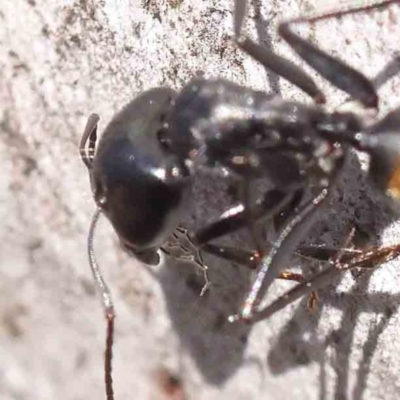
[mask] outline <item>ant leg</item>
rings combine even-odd
[[[208,275],[208,268],[205,264],[199,248],[194,245],[186,229],[179,226],[173,234],[172,237],[160,250],[169,256],[184,261],[194,262],[203,272],[206,284],[202,290],[201,296],[211,285]],[[206,243],[201,247],[201,251],[222,259],[242,265],[251,270],[255,270],[258,266],[262,257],[257,250],[248,250],[241,248],[230,246]],[[340,250],[333,248],[318,246],[310,246],[299,249],[298,255],[320,261],[327,261]],[[304,278],[302,274],[285,271],[280,274],[277,279],[287,280],[299,282],[303,282]],[[361,254],[361,252],[354,249],[340,249],[347,255]]]
[[[292,215],[294,213],[295,213],[298,207],[301,203],[303,199],[304,195],[304,191],[305,190],[302,189],[295,191],[291,201],[276,215],[275,215],[273,220],[276,231],[279,231],[280,229]]]
[[[317,274],[307,280],[302,279],[301,283],[290,290],[285,294],[281,296],[270,305],[262,309],[257,311],[251,321],[254,322],[264,319],[285,307],[289,304],[301,297],[307,294],[311,295],[308,302],[309,309],[313,309],[318,298],[316,289],[328,285],[332,280],[335,277],[339,274],[341,270],[338,266],[342,258],[345,253],[345,249],[349,246],[354,236],[355,230],[353,227],[345,240],[344,248],[339,249],[333,257],[329,259],[332,263],[329,267]]]
[[[247,13],[248,0],[235,0],[234,3],[234,29],[235,37],[238,38],[240,37],[244,20],[245,20]]]
[[[247,0],[235,0],[234,9],[234,23],[235,41],[238,46],[267,69],[286,79],[291,83],[298,87],[310,96],[317,103],[326,103],[325,96],[315,83],[312,78],[297,65],[273,52],[256,43],[249,38],[241,34],[242,26],[246,12]]]
[[[234,247],[209,244],[205,244],[202,248],[202,251],[215,256],[241,265],[251,270],[255,270],[259,265],[260,257],[257,251],[252,251]],[[277,277],[277,279],[293,281],[300,283],[306,282],[301,286],[299,284],[299,294],[291,300],[290,296],[288,304],[305,294],[310,295],[308,303],[308,308],[312,310],[313,309],[318,298],[315,285],[311,287],[307,286],[308,280],[301,274],[288,271],[283,271]],[[342,251],[343,255],[342,257],[347,259],[356,255],[360,255],[361,251],[356,249],[349,248],[341,249],[324,247],[317,247],[304,248],[306,252],[311,248],[319,252],[313,251],[315,257],[307,256],[315,261],[325,262],[337,255],[339,251]],[[303,248],[301,248],[297,254],[302,255]]]
[[[170,238],[170,239],[159,249],[169,256],[181,261],[193,263],[202,271],[204,277],[205,283],[199,295],[203,296],[207,291],[211,285],[211,282],[208,275],[208,267],[205,263],[199,248],[194,244],[186,229],[182,227],[177,227]]]
[[[299,256],[305,258],[321,261],[327,261],[333,258],[335,254],[341,253],[341,260],[347,261],[363,253],[363,251],[359,249],[350,247],[351,248],[342,248],[332,247],[321,245],[309,245],[300,247],[295,253]]]
[[[247,216],[249,212],[253,216],[251,217],[252,221],[259,222],[271,218],[285,206],[289,202],[293,195],[277,190],[271,190],[270,192],[266,193],[262,200],[251,209],[247,211],[243,204],[232,207],[223,213],[217,220],[212,222],[190,235],[193,244],[201,249],[203,245],[215,239],[247,226],[248,221]]]
[[[255,218],[256,217],[252,211],[250,186],[249,182],[244,178],[241,187],[241,192],[242,202],[244,206],[244,216],[247,222],[246,225],[249,231],[254,244],[258,254],[263,255],[265,254],[264,249],[264,242],[261,237],[260,232],[257,226]]]
[[[188,234],[185,229],[178,228],[171,238],[161,249],[166,254],[181,260],[193,262],[203,271],[206,284],[201,293],[203,294],[210,285],[208,274],[208,269],[203,260],[200,252],[203,248],[210,241],[249,225],[249,214],[252,223],[261,221],[272,217],[291,199],[291,195],[277,190],[273,190],[265,194],[264,198],[248,211],[242,204],[233,207],[226,211],[215,221],[198,230],[192,234]],[[220,247],[219,252],[225,254],[219,258],[225,258],[231,261],[238,261],[238,257],[241,257],[242,262],[248,263],[244,260],[243,255],[238,256],[235,252],[228,249],[226,253]],[[257,251],[257,263],[260,258]],[[217,251],[213,254],[218,256]],[[177,249],[178,254],[175,254]]]
[[[266,307],[255,314],[251,321],[253,323],[268,318],[277,312],[301,297],[319,289],[327,286],[344,271],[356,268],[367,269],[373,269],[386,262],[388,262],[400,256],[400,244],[379,248],[368,249],[360,252],[352,257],[345,263],[338,261],[332,264],[324,270],[298,285],[290,290]]]
[[[342,271],[356,268],[367,269],[373,269],[382,264],[383,263],[388,262],[400,256],[400,243],[397,244],[380,248],[373,248],[367,249],[349,259],[346,263],[341,263],[336,267]]]
[[[302,274],[290,272],[282,272],[277,278],[277,279],[293,281],[297,282],[301,284],[302,283],[306,280],[304,276]],[[307,303],[307,307],[310,311],[314,311],[319,298],[317,293],[314,289],[308,293],[309,297]]]
[[[305,280],[301,283],[288,291],[266,307],[253,313],[249,322],[254,323],[264,319],[268,318],[277,312],[301,297],[315,291],[328,285],[337,277],[341,274],[342,271],[334,265],[327,266],[327,268],[310,278]],[[231,322],[241,319],[241,316],[234,316],[229,318]]]
[[[297,18],[280,24],[278,30],[279,33],[302,59],[322,76],[335,86],[347,93],[353,98],[361,102],[365,107],[378,108],[378,97],[373,83],[362,74],[342,61],[328,54],[314,45],[302,38],[296,33],[291,30],[291,25],[302,23],[310,23],[350,14],[361,12],[366,12],[375,9],[379,9],[397,1],[395,0],[388,0],[381,3],[373,5],[365,5],[361,7],[345,10],[338,10],[314,17],[304,18]]]
[[[261,258],[258,251],[253,251],[235,247],[214,245],[208,243],[203,246],[201,250],[209,254],[211,254],[222,259],[240,264],[251,270],[255,270],[258,266]],[[300,283],[305,281],[303,274],[287,271],[283,271],[277,277],[277,279],[293,281]],[[315,291],[312,291],[309,300],[309,308],[313,309],[318,297]],[[328,253],[337,253],[337,249],[329,249]],[[318,261],[326,261],[325,259]]]
[[[298,212],[282,229],[277,239],[273,244],[267,256],[262,259],[260,269],[245,301],[242,309],[240,315],[231,317],[231,321],[240,320],[251,321],[258,306],[259,300],[267,290],[281,270],[287,263],[293,252],[303,237],[313,225],[315,217],[321,206],[325,204],[333,186],[333,181],[329,188],[324,189],[310,201],[300,208]]]
[[[229,246],[224,246],[207,243],[201,247],[201,251],[205,252],[212,255],[225,260],[242,265],[251,270],[256,270],[259,265],[262,258],[258,252],[253,250],[248,250],[241,248]],[[354,248],[341,248],[322,246],[314,246],[303,246],[294,252],[297,256],[309,259],[314,261],[325,262],[333,258],[339,251],[342,253],[341,260],[345,260],[346,264],[349,260],[362,255],[364,251]]]
[[[392,60],[388,62],[385,66],[375,77],[372,81],[375,88],[377,90],[385,84],[394,77],[398,75],[400,72],[400,56],[395,56]]]
[[[247,250],[243,248],[236,247],[223,245],[218,245],[207,243],[201,247],[201,251],[205,252],[221,259],[242,265],[251,270],[255,270],[259,265],[261,257],[257,250]]]
[[[97,125],[100,118],[97,114],[91,114],[88,119],[85,129],[80,141],[79,148],[80,155],[82,160],[88,169],[90,170],[92,166],[92,162],[95,154],[95,149],[97,137]],[[88,151],[86,151],[86,144],[89,139],[89,144]]]
[[[356,260],[359,263],[363,263],[366,257],[367,253],[359,249],[348,247],[346,243],[346,247],[340,248],[321,246],[304,246],[295,252],[300,256],[323,262],[336,258],[345,261],[347,264],[341,264],[336,268],[345,269],[350,261],[353,266]],[[254,270],[258,267],[261,258],[259,252],[236,247],[216,245],[211,243],[207,243],[202,246],[201,250],[216,257],[242,265],[249,269]],[[303,295],[309,294],[308,308],[312,310],[318,298],[314,282],[309,287],[309,280],[305,281],[304,275],[290,272],[282,272],[276,277],[279,279],[294,281],[304,283],[293,289],[294,295],[285,294],[289,296],[284,302],[282,298],[272,309],[277,305],[280,309],[294,301]],[[393,249],[385,249],[381,257],[385,257],[389,251],[400,251],[400,245]],[[323,282],[329,283],[332,278],[329,274],[326,280],[322,282],[322,286],[324,286]]]

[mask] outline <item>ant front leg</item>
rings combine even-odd
[[[265,194],[263,198],[257,204],[250,208],[242,204],[232,207],[221,215],[217,220],[212,222],[190,235],[192,242],[201,250],[211,241],[225,235],[236,231],[244,227],[247,227],[249,223],[255,224],[272,218],[286,206],[291,200],[293,195],[279,190],[272,190]],[[232,262],[235,257],[233,254]]]
[[[170,257],[172,257],[178,260],[195,264],[203,273],[205,283],[199,295],[203,296],[208,290],[211,285],[211,282],[208,275],[208,267],[205,263],[199,248],[194,244],[187,230],[187,229],[178,226],[172,234],[170,239],[159,249]]]
[[[208,278],[208,268],[205,264],[200,253],[203,251],[223,259],[241,264],[251,269],[256,267],[259,263],[260,257],[260,251],[250,252],[227,246],[213,245],[209,243],[211,241],[245,227],[249,227],[249,223],[254,224],[259,223],[267,219],[271,219],[291,201],[293,195],[277,190],[272,190],[266,194],[255,206],[250,208],[240,204],[232,207],[221,215],[218,219],[210,223],[193,233],[188,233],[185,229],[177,228],[172,237],[161,249],[166,254],[181,260],[195,263],[203,272],[206,284],[200,293],[203,294],[211,284]]]

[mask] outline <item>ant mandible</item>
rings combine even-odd
[[[400,246],[364,251],[350,251],[340,257],[325,270],[306,281],[300,276],[282,272],[302,239],[312,227],[318,212],[330,197],[352,148],[367,153],[370,158],[368,174],[378,189],[395,198],[400,199],[400,108],[391,111],[382,119],[377,119],[378,101],[376,80],[368,80],[363,74],[308,42],[291,29],[295,24],[310,23],[339,16],[386,7],[397,1],[387,0],[377,4],[328,13],[316,17],[295,19],[279,24],[278,33],[306,63],[333,85],[348,94],[351,100],[333,112],[324,107],[325,96],[309,75],[293,63],[258,44],[241,33],[247,5],[245,0],[235,0],[234,21],[234,40],[238,47],[262,65],[301,89],[313,99],[315,104],[307,105],[243,87],[222,79],[194,78],[178,92],[168,88],[156,88],[145,92],[128,104],[112,120],[104,132],[96,149],[98,116],[91,114],[80,142],[80,154],[89,172],[92,191],[97,207],[89,232],[88,243],[90,266],[102,296],[107,322],[105,365],[106,396],[108,400],[114,399],[112,379],[112,350],[115,312],[110,294],[100,272],[93,253],[93,237],[96,223],[101,213],[105,214],[113,226],[124,248],[144,263],[155,264],[159,262],[158,251],[178,226],[194,178],[201,169],[221,171],[237,180],[241,195],[241,202],[204,227],[187,235],[191,242],[197,248],[228,260],[239,262],[257,270],[257,275],[238,315],[230,316],[230,321],[255,322],[268,317],[299,297],[328,284],[335,275],[349,268],[374,266],[399,254]],[[253,252],[212,244],[213,240],[244,227],[249,228],[257,250]],[[260,308],[259,303],[276,277],[300,281],[298,285],[266,308]],[[268,249],[256,232],[254,226],[282,214],[276,239]],[[249,182],[260,178],[267,179],[274,186],[252,205],[249,200]],[[305,191],[311,188],[316,193],[311,200],[303,202]]]

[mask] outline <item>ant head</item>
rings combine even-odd
[[[177,218],[184,203],[191,180],[188,171],[181,161],[165,149],[159,138],[161,130],[166,129],[165,121],[174,101],[175,92],[169,89],[159,88],[146,92],[130,103],[112,119],[102,136],[94,154],[93,133],[86,134],[90,141],[89,148],[93,154],[88,154],[84,160],[89,169],[93,193],[97,205],[109,219],[124,247],[145,263],[157,264],[156,251],[163,242],[167,233],[178,223]],[[91,132],[96,130],[90,126],[85,132]]]
[[[384,191],[388,195],[393,198],[400,201],[400,107],[388,113],[382,120],[369,127],[366,134],[359,134],[360,140],[359,142],[361,150],[368,152],[371,157],[369,171],[370,177],[380,190]]]

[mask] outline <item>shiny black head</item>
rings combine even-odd
[[[178,223],[180,215],[191,181],[189,173],[183,163],[175,156],[169,153],[160,140],[163,130],[167,129],[165,122],[175,97],[175,91],[160,88],[146,92],[127,105],[124,109],[113,118],[102,136],[92,162],[90,170],[92,189],[97,204],[111,222],[124,247],[134,254],[143,262],[154,264],[158,262],[157,251]]]

